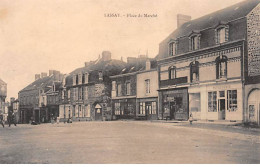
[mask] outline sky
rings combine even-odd
[[[11,0],[0,0],[0,78],[7,83],[7,101],[12,97],[18,98],[18,92],[26,86],[34,81],[35,74],[52,70],[58,70],[62,73],[67,74],[77,68],[84,66],[84,62],[96,60],[101,53],[105,50],[111,51],[113,59],[123,59],[125,62],[127,57],[136,57],[141,54],[146,54],[153,59],[158,53],[159,43],[177,28],[177,14],[182,14],[189,15],[194,19],[242,1],[243,0]],[[126,17],[127,14],[136,15],[153,14],[158,16],[151,18]],[[120,14],[121,17],[105,17],[106,14]]]

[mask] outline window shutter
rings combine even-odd
[[[189,51],[192,51],[192,39],[193,38],[189,37]]]
[[[228,25],[225,29],[225,41],[226,43],[229,39],[229,27]]]

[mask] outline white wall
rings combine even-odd
[[[158,95],[158,72],[156,71],[150,71],[146,72],[137,74],[137,98],[153,97],[157,97]],[[148,94],[146,94],[145,81],[145,80],[150,79],[150,93]]]

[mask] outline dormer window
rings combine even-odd
[[[82,84],[82,74],[78,74],[78,84]]]
[[[191,51],[198,50],[200,47],[200,36],[199,35],[195,35],[191,37],[190,38],[190,47]]]
[[[216,32],[215,36],[216,40],[216,44],[220,44],[226,42],[227,42],[229,37],[228,38],[229,32],[229,26],[227,25],[219,25],[215,30],[215,34]]]
[[[103,79],[103,75],[102,71],[99,71],[98,76],[99,74],[99,80],[102,81]]]
[[[175,79],[176,77],[176,67],[175,66],[171,66],[169,69],[169,79]]]
[[[170,41],[169,44],[169,56],[173,56],[177,54],[177,41]]]
[[[55,89],[55,84],[53,83],[52,90],[54,93]]]
[[[200,38],[201,34],[197,31],[192,31],[190,35],[189,36],[189,50],[191,51],[198,50],[200,47]]]

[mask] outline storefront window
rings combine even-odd
[[[193,112],[201,112],[201,107],[199,106],[201,106],[200,102],[201,104],[200,99],[200,93],[193,93],[189,95],[190,103],[189,102],[190,111]]]
[[[215,91],[213,92],[208,92],[208,112],[217,112],[217,92]]]
[[[228,104],[228,108],[229,112],[232,112],[237,110],[237,90],[228,90],[228,100],[227,98],[228,102],[227,100]]]
[[[141,115],[145,115],[145,103],[141,102],[139,104],[139,114]]]
[[[156,103],[156,102],[152,102],[152,114],[156,114],[156,108],[157,110]]]
[[[120,103],[115,103],[115,115],[120,115]]]

